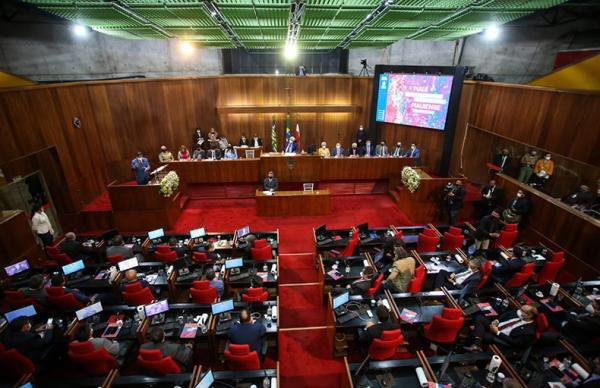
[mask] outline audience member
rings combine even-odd
[[[476,245],[476,251],[481,249],[486,250],[489,248],[490,240],[495,239],[499,237],[499,233],[502,227],[502,224],[500,220],[500,215],[497,210],[493,210],[490,214],[483,217],[480,221],[476,229],[473,234],[475,239]]]
[[[119,360],[120,350],[120,344],[118,341],[110,340],[106,338],[98,337],[93,337],[93,329],[89,323],[85,322],[81,322],[75,334],[74,341],[72,342],[79,343],[86,342],[90,341],[95,349],[103,348],[119,362],[122,363],[122,360]]]
[[[510,223],[519,223],[521,219],[529,210],[529,201],[522,190],[518,190],[516,197],[509,203],[508,207],[504,210],[502,215],[505,222]]]
[[[274,177],[274,175],[273,171],[269,171],[268,174],[263,183],[263,190],[272,192],[277,191],[278,187],[278,182],[277,178]]]
[[[510,157],[510,153],[508,149],[504,148],[505,149],[502,149],[500,153],[495,156],[494,160],[494,164],[500,168],[499,172],[503,172],[509,168],[510,166],[511,159]]]
[[[150,164],[147,158],[144,157],[142,152],[138,151],[136,156],[131,162],[131,167],[135,174],[135,179],[138,185],[144,185],[148,183],[150,179]]]
[[[159,349],[164,357],[171,357],[176,362],[185,370],[189,370],[193,361],[193,344],[191,343],[181,344],[165,341],[165,334],[164,330],[160,325],[155,327],[151,328],[147,338],[150,342],[143,343],[140,347],[140,349],[154,350]]]
[[[464,201],[463,203],[465,192],[461,180],[456,180],[453,185],[450,181],[444,189],[444,205],[447,211],[449,223],[451,225],[455,225],[460,211],[464,205]]]
[[[46,289],[44,287],[44,278],[41,274],[37,274],[29,277],[28,287],[18,289],[27,297],[30,297],[38,303],[43,306],[48,306]]]
[[[497,206],[498,200],[501,196],[502,190],[501,188],[497,187],[495,180],[491,180],[488,185],[484,186],[481,191],[482,199],[482,207],[483,215],[489,214]]]
[[[407,291],[410,283],[415,273],[416,262],[414,258],[409,256],[408,257],[404,256],[403,257],[396,255],[394,258],[394,262],[390,274],[380,287],[388,289],[395,293]]]
[[[53,242],[54,238],[54,231],[50,221],[47,215],[44,211],[42,206],[36,204],[33,209],[32,224],[32,228],[42,242],[44,246],[51,246]]]
[[[364,329],[359,329],[358,334],[358,341],[360,350],[365,354],[367,353],[370,346],[374,339],[381,338],[384,331],[389,331],[399,329],[400,325],[392,320],[390,313],[386,306],[381,304],[376,307],[376,314],[378,322],[376,325],[369,321]]]
[[[532,150],[522,156],[520,161],[521,167],[519,173],[518,180],[524,183],[528,183],[530,179],[533,172],[534,167],[538,159],[537,152],[536,150]]]
[[[393,150],[391,154],[391,156],[396,157],[400,157],[404,156],[404,150],[401,142],[397,142],[397,143]]]
[[[181,161],[186,161],[190,159],[190,155],[188,150],[186,146],[185,145],[181,145],[180,149],[178,152],[178,160]]]
[[[372,285],[374,276],[376,276],[376,272],[374,270],[371,266],[367,266],[362,270],[360,279],[356,280],[349,285],[348,286],[352,295],[358,295],[365,296],[368,290]]]
[[[340,143],[338,142],[335,147],[332,151],[331,156],[337,158],[342,158],[344,155],[344,149],[342,148]]]
[[[213,287],[217,289],[218,296],[220,299],[223,295],[224,288],[224,284],[223,280],[219,279],[216,278],[216,276],[215,272],[212,268],[208,268],[206,271],[205,276],[206,280],[209,281],[211,287]]]
[[[28,317],[22,316],[16,318],[8,324],[8,329],[4,335],[2,341],[6,348],[10,349],[14,348],[20,353],[31,360],[35,363],[40,362],[49,352],[52,345],[53,337],[53,325],[46,325],[42,333],[32,332],[32,324]]]
[[[326,142],[322,142],[320,147],[317,152],[317,155],[321,157],[329,157],[331,156],[329,148],[328,149],[327,144]]]
[[[531,185],[537,188],[542,189],[546,183],[553,174],[554,168],[554,163],[551,159],[551,154],[547,153],[543,159],[539,159],[536,163],[534,169],[534,174],[535,174],[532,178]]]
[[[233,324],[229,331],[229,339],[232,344],[248,344],[250,348],[250,351],[257,351],[260,357],[262,352],[266,330],[265,326],[259,322],[255,322],[251,317],[249,311],[243,308],[240,312],[240,321]]]
[[[478,258],[474,258],[469,261],[467,270],[459,273],[449,273],[445,270],[440,270],[434,282],[434,289],[438,290],[443,286],[451,289],[462,290],[461,299],[469,295],[474,292],[478,284],[482,280],[482,275],[480,270],[481,262]]]
[[[65,239],[61,242],[58,248],[61,252],[66,254],[74,260],[78,260],[82,259],[86,256],[85,253],[85,249],[83,245],[78,241],[77,241],[75,233],[71,232],[67,232],[65,235]]]
[[[161,150],[158,156],[159,160],[161,163],[174,161],[174,159],[172,153],[169,151],[165,145],[161,146]]]

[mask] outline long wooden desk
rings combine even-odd
[[[259,188],[256,192],[257,216],[279,216],[302,215],[320,215],[329,214],[331,210],[330,191],[327,189],[310,192],[298,191],[278,191],[271,195],[266,195]]]

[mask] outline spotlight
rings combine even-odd
[[[212,11],[211,14],[213,17],[216,16],[216,11]]]
[[[191,55],[194,51],[194,46],[189,42],[184,41],[180,43],[179,48],[182,54],[186,56],[187,56]]]
[[[85,37],[88,35],[88,31],[87,27],[84,26],[79,24],[76,24],[72,26],[72,32],[78,37]]]
[[[298,51],[296,45],[292,43],[286,43],[284,50],[284,55],[286,59],[291,60],[297,57],[298,53]]]
[[[497,38],[499,36],[500,32],[499,28],[495,26],[491,26],[484,31],[484,35],[486,39],[493,40]]]
[[[276,76],[277,75],[279,75],[279,71],[277,68],[275,71]]]

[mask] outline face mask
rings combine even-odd
[[[517,310],[517,315],[519,319],[522,319],[522,310]]]
[[[522,196],[523,198],[523,194],[517,194],[517,197],[521,198]]]
[[[416,146],[411,146],[411,150],[412,148],[414,151],[415,147]]]
[[[370,143],[366,143],[367,147],[368,146],[372,145]]]
[[[585,309],[588,313],[593,314],[594,314],[594,308],[592,304],[591,303],[587,305],[586,305]]]
[[[544,159],[549,160],[551,159],[551,157],[547,157]]]
[[[397,147],[400,148],[401,146],[401,144],[397,144]]]

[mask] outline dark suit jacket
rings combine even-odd
[[[249,140],[249,145],[252,147],[256,146],[255,145],[255,143],[254,138],[250,139]],[[259,138],[256,140],[258,141],[258,145],[261,146],[263,145],[262,140],[263,139]]]
[[[462,209],[464,205],[463,201],[465,193],[464,188],[461,186],[455,186],[454,191],[453,189],[454,196],[452,197],[447,197],[446,202],[448,206],[451,210],[457,210]]]
[[[58,246],[61,252],[66,254],[70,257],[76,260],[84,256],[84,249],[83,245],[79,242],[75,240],[65,240]]]
[[[482,218],[476,229],[474,233],[474,237],[479,240],[489,239],[489,233],[495,233],[499,232],[501,228],[501,224],[499,220],[497,220],[493,217],[491,215],[487,215]]]
[[[357,135],[356,139],[359,146],[365,142],[367,138],[367,134],[365,130],[363,128],[363,131],[357,130]]]
[[[476,287],[482,279],[482,275],[481,271],[477,271],[469,276],[469,277],[460,284],[457,284],[453,287],[458,290],[462,290],[461,297],[468,295],[474,292]]]
[[[369,288],[371,288],[372,283],[371,280],[360,279],[351,283],[350,293],[353,295],[365,295]]]
[[[371,144],[369,150],[368,154],[371,156],[374,156],[375,154],[375,150],[376,146],[373,144]],[[367,155],[367,149],[366,145],[364,145],[360,148],[360,152],[361,156],[363,156]]]
[[[536,327],[534,322],[519,326],[511,331],[509,336],[501,333],[496,337],[501,341],[511,346],[520,347],[525,346],[529,344],[533,341],[535,337]],[[517,317],[517,313],[515,309],[514,311],[509,311],[499,316],[498,320],[499,322],[499,327],[504,322]]]
[[[510,166],[511,161],[511,157],[507,155],[505,160],[503,165],[503,162],[502,164],[503,156],[505,155],[499,154],[495,156],[494,160],[494,164],[501,168],[501,171],[503,171],[509,168]]]
[[[587,313],[577,315],[567,314],[567,323],[562,329],[564,333],[578,342],[584,342],[594,340],[600,336],[600,316]]]
[[[337,149],[335,146],[331,151],[331,156],[335,157],[338,156]],[[340,151],[339,156],[344,156],[344,148],[342,147],[340,147]]]
[[[521,215],[526,213],[529,209],[529,202],[526,198],[520,197],[522,198],[516,198],[516,196],[514,200],[509,203],[509,208],[514,207],[516,212],[516,213]]]
[[[18,332],[16,333],[8,331],[4,334],[3,341],[4,345],[8,348],[14,348],[25,356],[38,362],[44,349],[52,343],[52,331],[46,331],[43,340],[40,335],[32,332]]]
[[[493,191],[490,190],[492,189],[490,185],[485,185],[481,191],[482,196],[487,195],[491,192],[491,197],[489,198],[483,197],[483,201],[486,205],[490,207],[495,206],[502,192],[501,188],[497,186],[494,187]]]
[[[492,270],[492,276],[497,280],[502,283],[508,281],[515,273],[519,272],[522,267],[527,263],[523,258],[514,258],[507,261],[499,266],[494,266]]]
[[[404,156],[405,151],[404,151],[403,147],[396,147],[398,146],[394,147],[390,153],[391,156],[396,156],[400,157]]]
[[[376,324],[366,329],[359,337],[359,342],[360,346],[364,349],[368,349],[372,342],[376,338],[381,338],[383,331],[394,330],[400,328],[399,324],[390,320],[382,323]]]
[[[250,348],[250,351],[257,351],[260,355],[262,347],[263,339],[266,332],[265,326],[260,323],[247,324],[237,323],[229,329],[229,338],[232,344],[248,344]]]
[[[192,349],[187,347],[182,344],[173,343],[169,342],[165,342],[157,344],[150,342],[141,345],[140,349],[147,349],[152,350],[156,349],[160,350],[164,357],[168,356],[172,357],[175,361],[184,366],[187,367],[191,364],[193,355]]]
[[[265,179],[263,183],[263,190],[267,191],[273,189],[273,191],[276,191],[278,188],[278,182],[277,178],[273,177],[274,178],[270,181],[269,182],[269,178],[265,178]]]
[[[295,140],[291,145],[291,149],[288,151],[288,148],[289,144],[286,144],[283,150],[284,152],[289,152],[294,153],[297,151],[297,143]]]
[[[357,149],[350,148],[348,151],[348,156],[361,156],[361,149],[359,148],[355,148]]]
[[[240,146],[249,146],[250,144],[250,140],[248,139],[243,140],[243,139],[240,138],[239,145]]]

